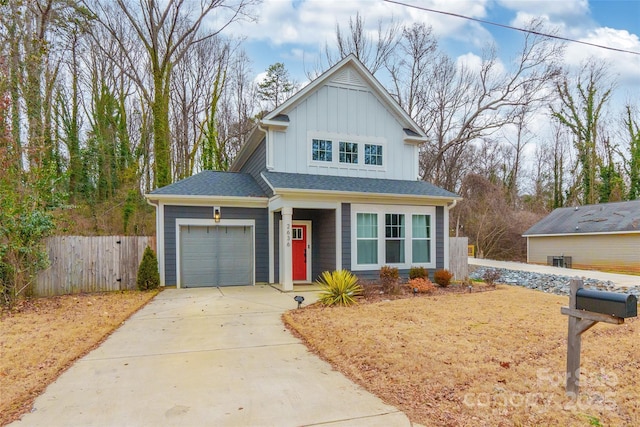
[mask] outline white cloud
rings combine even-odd
[[[441,37],[453,37],[463,40],[483,40],[485,43],[490,34],[479,26],[462,19],[381,1],[355,0],[305,0],[295,3],[290,0],[265,0],[256,10],[258,23],[241,22],[232,24],[225,30],[225,34],[244,37],[250,40],[265,41],[276,46],[289,43],[311,45],[322,49],[327,41],[331,45],[335,37],[336,22],[346,31],[349,24],[349,18],[354,18],[358,12],[364,17],[367,32],[376,33],[378,26],[378,22],[389,23],[393,20],[404,25],[409,25],[415,22],[422,22],[432,26],[435,34]],[[409,4],[475,17],[486,17],[486,6],[490,0],[457,1],[443,0],[420,1],[416,0],[404,0]]]
[[[587,0],[564,0],[560,1],[518,0],[499,0],[498,3],[505,8],[530,14],[551,16],[555,19],[564,19],[579,16],[584,16],[589,14],[589,5]]]
[[[569,43],[566,50],[565,59],[566,63],[570,66],[577,66],[586,59],[593,57],[606,61],[610,64],[609,70],[613,75],[617,77],[618,82],[624,85],[629,84],[640,85],[640,55],[636,55],[608,50],[576,43]],[[584,37],[580,38],[580,41],[636,52],[640,52],[640,39],[638,35],[632,34],[625,30],[618,30],[606,27],[602,27],[594,30]]]
[[[482,57],[470,52],[467,53],[456,58],[456,64],[458,68],[464,67],[469,70],[476,74],[481,70],[483,63]],[[505,67],[503,63],[500,59],[496,59],[493,69],[492,76],[498,76],[503,75],[506,71]]]

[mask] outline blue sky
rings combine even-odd
[[[375,31],[379,21],[388,22],[391,18],[403,24],[422,22],[432,26],[438,38],[440,47],[452,57],[480,57],[484,48],[492,42],[497,46],[500,58],[506,65],[524,36],[519,32],[419,10],[378,0],[265,0],[257,7],[258,23],[244,22],[232,25],[225,30],[225,34],[245,38],[245,47],[251,60],[254,73],[258,78],[270,64],[281,61],[300,84],[306,82],[305,71],[321,58],[325,42],[334,45],[336,22],[347,28],[349,18],[359,12],[365,18],[368,31]],[[542,17],[549,25],[558,29],[559,35],[598,44],[640,52],[640,0],[401,0],[402,2],[455,13],[508,25],[521,27],[533,17]],[[611,71],[618,81],[620,96],[637,99],[640,95],[640,55],[622,54],[576,44],[568,44],[565,59],[569,65],[576,65],[588,57],[595,55],[611,62]]]

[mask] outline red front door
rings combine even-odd
[[[292,250],[293,272],[292,277],[294,281],[304,281],[308,280],[307,275],[307,225],[293,225],[292,230]]]

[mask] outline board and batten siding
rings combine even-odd
[[[173,287],[177,283],[176,260],[176,219],[213,219],[213,206],[188,206],[164,205],[164,226],[165,274],[165,285]],[[267,212],[266,208],[221,207],[221,214],[224,219],[255,219],[255,240],[254,244],[255,252],[255,282],[268,282],[268,245]]]
[[[272,140],[274,170],[280,172],[393,179],[415,180],[418,175],[417,165],[418,149],[416,145],[406,143],[402,140],[405,136],[403,128],[393,115],[366,86],[351,87],[324,85],[288,112],[290,123],[286,130],[270,132]],[[349,167],[339,166],[337,162],[338,144],[337,135],[342,140],[349,141],[349,137],[362,144],[370,137],[373,144],[383,139],[383,168]],[[318,138],[326,134],[334,142],[334,164],[325,166],[310,162],[311,139],[310,132]]]
[[[547,264],[547,256],[568,256],[572,258],[572,268],[618,268],[626,270],[640,271],[640,233],[631,233],[627,234],[600,234],[568,236],[544,236],[538,237],[528,236],[528,263]]]

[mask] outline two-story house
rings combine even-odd
[[[424,133],[357,58],[349,55],[263,118],[254,129],[234,161],[230,172],[205,171],[147,194],[148,201],[156,207],[158,256],[162,285],[176,285],[180,287],[250,285],[257,283],[280,283],[285,290],[292,290],[294,283],[310,283],[324,270],[349,269],[361,278],[376,279],[382,266],[395,266],[405,275],[411,266],[422,266],[432,271],[448,267],[449,211],[456,203],[458,196],[419,179],[419,145],[426,140]]]

